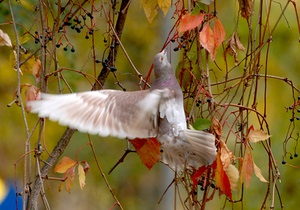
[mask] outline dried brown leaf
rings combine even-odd
[[[12,43],[10,38],[8,34],[4,32],[0,29],[0,46],[5,46],[12,47]]]
[[[254,170],[254,172],[257,178],[260,178],[258,179],[262,182],[268,182],[263,176],[261,171],[259,167],[253,162]]]
[[[266,140],[266,139],[270,138],[270,135],[266,134],[264,131],[260,130],[250,130],[248,134],[247,138],[250,142],[254,142],[254,143]]]
[[[223,165],[225,171],[228,168],[231,163],[233,159],[233,157],[232,153],[228,148],[223,140],[220,140],[220,158]]]

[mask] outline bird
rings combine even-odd
[[[145,90],[131,91],[111,90],[107,89],[65,94],[50,94],[42,93],[40,100],[34,100],[27,102],[30,108],[32,113],[37,113],[40,118],[48,118],[53,121],[58,121],[59,124],[64,125],[82,132],[86,132],[90,134],[97,134],[103,137],[110,136],[132,139],[156,138],[160,143],[162,152],[161,161],[176,171],[181,171],[187,169],[197,169],[202,166],[212,164],[216,158],[217,150],[215,144],[215,137],[212,133],[187,128],[187,122],[183,102],[183,95],[182,90],[176,78],[175,73],[167,57],[167,52],[164,50],[156,55],[153,62],[155,78],[150,88]]]

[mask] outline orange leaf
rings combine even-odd
[[[253,162],[252,155],[248,147],[249,146],[246,146],[244,158],[242,160],[241,175],[241,183],[245,182],[246,186],[246,188],[248,187],[250,182],[253,170]]]
[[[54,171],[58,173],[66,173],[68,169],[69,169],[76,165],[77,162],[68,157],[64,156],[56,165]]]
[[[198,26],[203,22],[204,18],[204,14],[201,13],[197,15],[187,14],[182,17],[179,29],[179,32],[183,32],[196,28]]]
[[[132,143],[136,150],[143,164],[150,170],[154,164],[158,162],[160,160],[161,156],[160,147],[161,147],[160,143],[156,140],[156,138],[143,139],[139,139],[137,138],[129,141]]]
[[[225,39],[225,34],[226,36],[225,30],[222,24],[219,19],[215,17],[214,35],[215,48],[217,48],[214,50],[218,50],[217,49],[222,43]]]
[[[212,59],[213,57],[212,55],[214,52],[215,45],[214,40],[214,35],[212,30],[209,25],[210,24],[206,24],[203,28],[201,32],[199,34],[199,40],[201,45],[210,53],[211,57]],[[213,58],[212,60],[214,60]]]
[[[201,45],[209,52],[212,61],[213,60],[214,61],[216,57],[217,50],[218,48],[225,39],[225,31],[223,26],[219,19],[215,18],[214,17],[215,22],[214,29],[214,31],[211,29],[208,23],[204,26],[202,30],[199,34],[199,40]]]
[[[78,166],[78,170],[79,184],[81,189],[83,189],[86,183],[85,184],[86,175],[85,177],[85,172],[83,167],[80,163]]]
[[[74,180],[75,176],[75,166],[71,167],[66,171],[66,172],[64,176],[65,179],[66,177],[65,183],[65,187],[68,193],[70,193]]]
[[[214,178],[216,183],[216,187],[218,187],[220,191],[220,193],[225,194],[231,201],[232,199],[232,195],[230,183],[229,179],[226,173],[223,168],[223,164],[222,164],[220,156],[221,156],[220,152],[218,152],[217,157],[213,164],[212,165],[213,168],[215,173],[215,177]]]

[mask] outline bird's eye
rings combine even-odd
[[[165,59],[162,57],[159,59],[162,61]]]

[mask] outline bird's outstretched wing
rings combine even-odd
[[[38,113],[39,117],[49,117],[50,120],[57,121],[61,124],[69,126],[70,128],[77,129],[82,132],[87,132],[91,134],[97,134],[103,136],[107,136],[109,135],[121,138],[142,138],[155,137],[157,134],[157,106],[160,99],[159,95],[149,95],[149,90],[128,92],[113,90],[103,90],[99,91],[93,91],[77,93],[57,95],[47,94],[42,94],[42,100],[31,101],[28,105],[31,107],[31,112]],[[140,105],[141,100],[146,100],[148,108]]]

